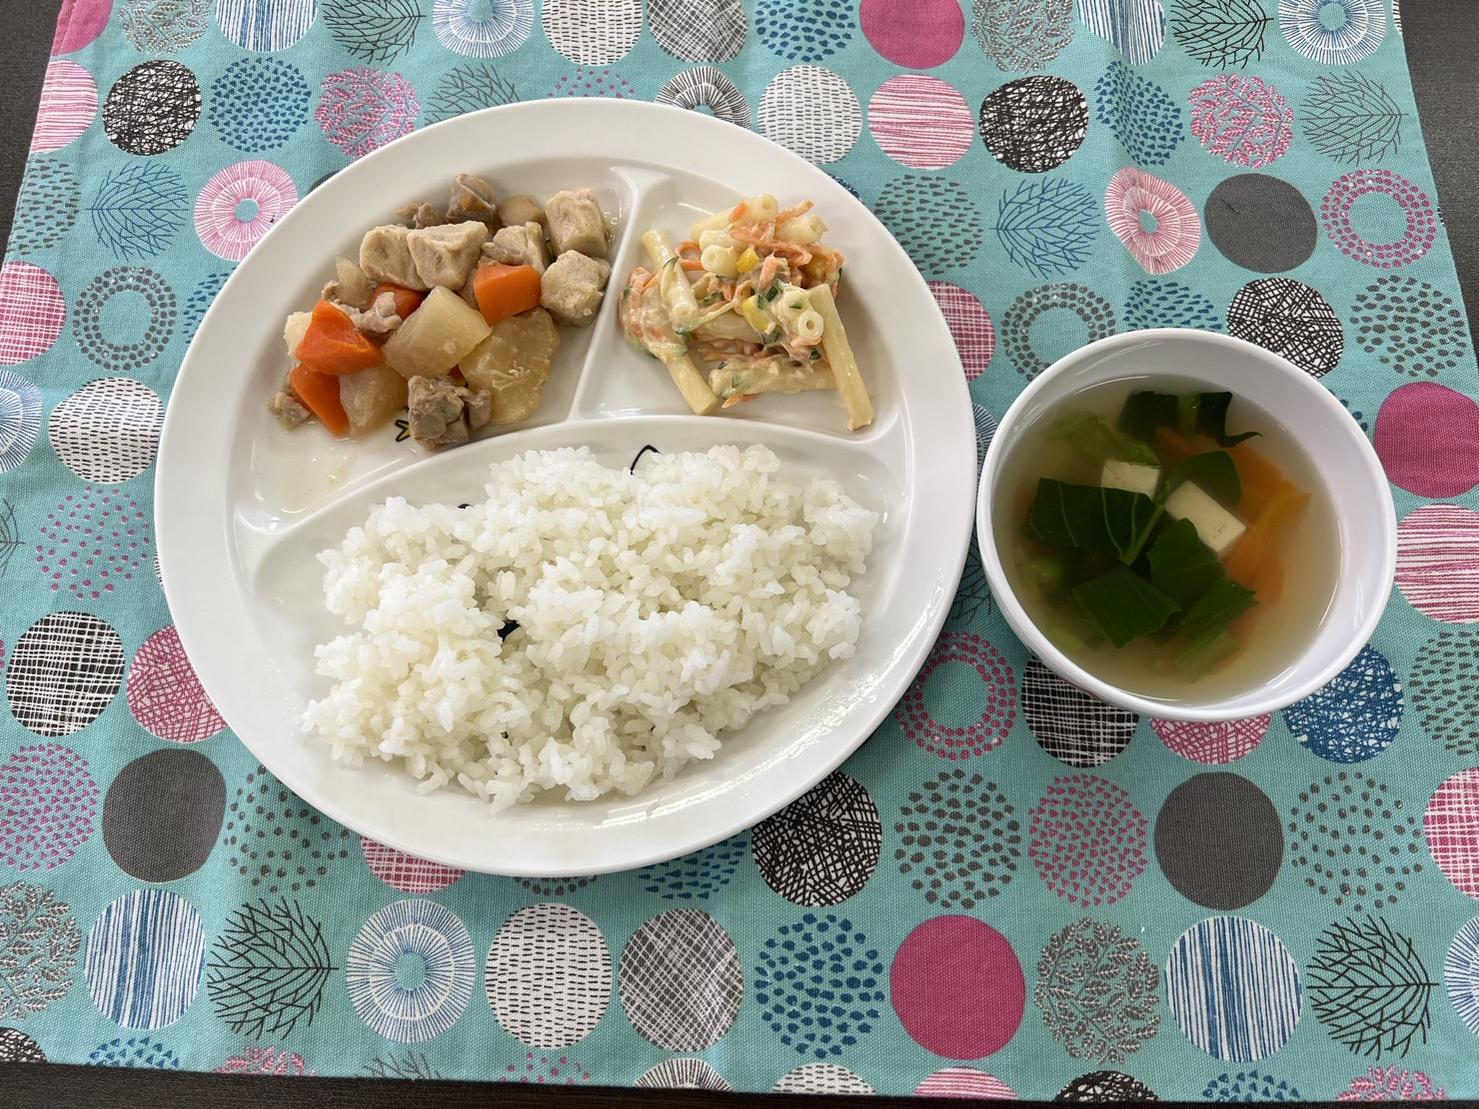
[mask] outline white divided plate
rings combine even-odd
[[[571,876],[637,867],[699,849],[762,819],[822,779],[864,741],[908,687],[940,630],[957,585],[971,531],[975,478],[974,429],[966,383],[948,328],[925,283],[898,244],[864,206],[827,175],[758,135],[698,113],[648,104],[583,100],[520,104],[461,117],[410,135],[346,168],[308,195],[248,254],[203,320],[172,393],[158,459],[156,521],[164,585],[183,643],[210,697],[248,748],[292,790],[343,824],[403,851],[457,867],[520,876]],[[495,814],[460,789],[418,795],[411,778],[382,764],[352,770],[334,762],[299,727],[303,708],[322,688],[311,650],[339,630],[322,603],[317,551],[333,546],[385,496],[456,503],[480,497],[488,464],[529,449],[586,444],[608,465],[625,466],[645,444],[666,451],[703,449],[717,442],[766,443],[801,477],[832,474],[858,500],[883,514],[867,574],[858,585],[865,620],[856,656],[831,667],[786,706],[767,711],[725,739],[719,755],[637,795],[577,804],[555,797]],[[765,190],[787,203],[810,196],[829,225],[828,240],[848,255],[840,309],[875,399],[876,423],[852,435],[835,393],[758,399],[715,417],[692,417],[661,366],[623,343],[611,294],[591,329],[565,330],[543,404],[527,425],[436,456],[396,439],[393,427],[369,442],[333,442],[317,424],[284,433],[264,410],[287,367],[280,333],[285,315],[312,305],[338,254],[354,257],[361,234],[407,200],[440,198],[460,170],[485,175],[501,195],[590,185],[616,220],[613,284],[641,258],[639,234],[654,225],[682,238],[695,215]]]

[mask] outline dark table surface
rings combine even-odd
[[[273,1106],[331,1109],[407,1109],[497,1105],[513,1107],[591,1106],[595,1109],[622,1109],[634,1105],[720,1109],[753,1101],[749,1096],[691,1091],[530,1089],[457,1082],[236,1077],[139,1070],[110,1070],[42,1064],[0,1067],[0,1106],[103,1106],[120,1109],[210,1105],[213,1109],[256,1109]],[[1474,113],[1479,97],[1479,8],[1477,0],[1405,0],[1402,11],[1405,41],[1432,165],[1471,323],[1479,320],[1479,129]],[[0,55],[4,110],[0,112],[0,240],[8,240],[12,208],[22,172],[60,0],[0,0],[5,39]],[[824,1098],[829,1106],[877,1109],[915,1104],[903,1098]]]

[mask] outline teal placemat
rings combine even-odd
[[[824,1091],[953,1092],[1096,1100],[1153,1090],[1165,1099],[1479,1096],[1479,609],[1479,409],[1470,397],[1476,369],[1412,97],[1397,14],[1379,0],[887,0],[217,0],[77,0],[65,4],[0,289],[0,617],[6,699],[0,750],[0,1058],[173,1068]],[[844,770],[750,833],[664,866],[591,880],[516,881],[463,874],[400,856],[322,819],[256,766],[200,691],[153,573],[152,466],[163,408],[191,332],[233,265],[281,211],[345,163],[423,124],[491,104],[549,96],[617,96],[685,104],[759,130],[835,173],[883,218],[930,279],[959,341],[982,436],[1033,372],[1090,337],[1159,324],[1224,329],[1284,353],[1342,397],[1388,466],[1402,523],[1398,584],[1377,637],[1330,687],[1273,718],[1198,727],[1143,720],[1078,695],[1025,653],[996,613],[974,556],[934,656],[900,707]]]

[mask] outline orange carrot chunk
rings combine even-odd
[[[1155,437],[1155,446],[1164,464],[1168,466],[1174,466],[1199,452],[1194,444],[1174,430],[1166,426],[1156,428]]]
[[[372,295],[372,301],[377,300],[382,294],[389,293],[393,296],[396,312],[403,320],[411,315],[417,309],[428,294],[426,293],[387,282],[381,282],[375,286]]]
[[[1285,476],[1279,468],[1246,442],[1228,448],[1244,485],[1271,487],[1285,481]]]
[[[295,353],[300,362],[316,373],[334,375],[356,372],[380,364],[383,360],[380,350],[356,328],[352,320],[340,309],[328,301],[321,300],[315,306],[309,326]]]
[[[486,321],[491,325],[538,306],[541,298],[541,277],[531,265],[513,266],[501,263],[483,262],[475,272],[474,291],[478,306]]]
[[[300,363],[290,373],[290,383],[297,396],[335,438],[342,438],[349,430],[349,421],[341,401],[338,377],[319,373]]]

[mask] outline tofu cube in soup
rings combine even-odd
[[[495,231],[502,225],[493,188],[485,179],[472,174],[460,173],[455,176],[451,186],[447,214],[450,222],[477,221],[482,223],[491,231]]]
[[[498,214],[502,224],[506,226],[516,226],[531,222],[539,224],[542,228],[546,226],[547,217],[544,209],[531,197],[526,194],[519,194],[499,202]]]
[[[472,221],[427,228],[410,232],[407,237],[408,245],[422,288],[442,286],[460,290],[479,256],[481,248],[488,236],[488,229],[484,224]]]
[[[1242,535],[1245,530],[1245,525],[1201,488],[1190,482],[1184,482],[1175,489],[1165,501],[1166,514],[1175,520],[1188,519],[1196,529],[1198,538],[1219,557],[1223,556]]]
[[[407,380],[388,366],[380,365],[339,377],[340,400],[349,421],[351,435],[362,435],[387,424],[407,403]]]
[[[607,253],[607,229],[604,216],[594,192],[590,188],[560,191],[548,200],[545,209],[550,240],[557,255],[572,251],[578,252],[591,258],[604,259]]]
[[[419,277],[411,252],[409,237],[412,233],[406,226],[385,225],[371,229],[363,238],[360,248],[359,267],[371,281],[390,283],[421,291],[431,287]]]
[[[478,311],[445,286],[439,286],[432,291],[421,305],[392,335],[382,349],[386,364],[406,378],[419,376],[438,377],[447,375],[453,367],[489,334],[489,326]]]
[[[533,221],[517,226],[506,226],[495,233],[490,241],[483,246],[482,253],[495,261],[510,265],[529,265],[542,274],[547,267],[549,260],[542,227]]]
[[[591,258],[575,251],[565,251],[544,272],[541,279],[541,303],[560,323],[581,326],[591,323],[601,303],[604,289],[610,275],[610,264],[604,260]]]
[[[1118,489],[1154,497],[1159,483],[1160,467],[1114,459],[1110,459],[1104,463],[1101,475],[1100,486],[1107,488]]]

